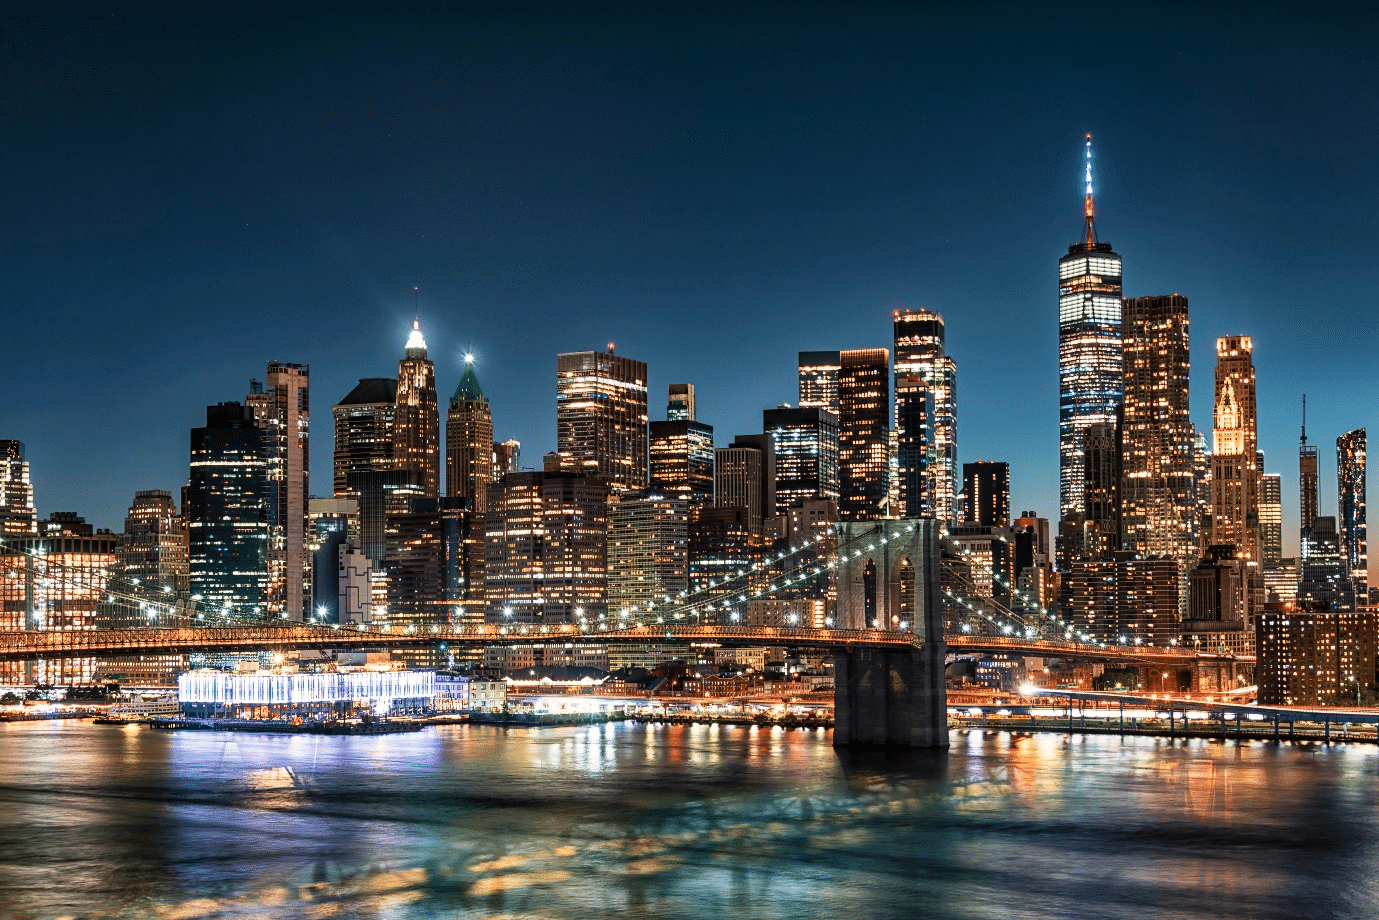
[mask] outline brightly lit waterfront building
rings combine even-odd
[[[1109,244],[1098,240],[1095,229],[1091,161],[1091,135],[1086,136],[1086,188],[1084,208],[1084,235],[1059,261],[1060,484],[1060,520],[1083,512],[1083,434],[1092,425],[1115,425],[1122,396],[1122,261]]]
[[[196,718],[276,719],[286,716],[341,719],[368,713],[377,716],[405,713],[421,713],[432,709],[436,693],[435,671],[408,670],[290,673],[262,672],[232,673],[215,670],[197,670],[184,673],[178,677],[179,701],[184,716]]]
[[[57,512],[39,523],[37,534],[26,536],[10,535],[0,546],[0,632],[18,630],[61,631],[96,630],[108,583],[116,567],[116,536],[108,531],[96,531],[73,512]],[[97,675],[97,662],[92,658],[0,664],[0,679],[7,683],[81,684],[91,682]]]

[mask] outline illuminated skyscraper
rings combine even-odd
[[[611,344],[606,352],[593,351],[561,354],[557,360],[557,449],[562,470],[599,478],[615,491],[645,488],[648,478],[648,411],[647,364],[615,355]]]
[[[11,535],[0,545],[0,632],[19,629],[68,632],[96,629],[109,577],[115,569],[116,536],[105,529],[97,531],[73,512],[56,512],[38,523],[35,534]],[[97,676],[97,660],[90,658],[0,664],[0,681],[75,685],[92,682]]]
[[[566,472],[513,473],[489,485],[488,508],[485,517],[485,615],[489,623],[551,625],[574,623],[582,619],[595,621],[604,614],[606,586],[606,541],[608,529],[608,489],[601,480]]]
[[[1122,272],[1120,256],[1096,238],[1091,171],[1091,135],[1086,136],[1086,185],[1083,239],[1069,247],[1068,254],[1059,259],[1060,496],[1060,514],[1063,518],[1080,513],[1083,505],[1082,435],[1093,424],[1114,424],[1122,396]]]
[[[1274,472],[1261,475],[1260,512],[1261,563],[1265,569],[1275,568],[1282,563],[1282,526],[1281,475]]]
[[[137,491],[125,520],[124,532],[119,535],[115,552],[118,571],[124,580],[135,582],[148,590],[171,594],[179,598],[186,597],[189,587],[188,550],[188,534],[186,522],[178,513],[171,493],[164,490]]]
[[[713,504],[715,477],[713,431],[711,426],[690,419],[650,421],[649,453],[650,457],[650,483],[653,488],[691,506]]]
[[[945,324],[941,314],[924,309],[893,312],[895,356],[895,420],[898,468],[898,514],[908,517],[930,516],[951,525],[956,515],[957,469],[956,362],[945,354]]]
[[[889,350],[884,348],[846,350],[840,353],[839,392],[839,515],[843,521],[869,520],[887,516],[890,486],[889,387]]]
[[[638,607],[644,613],[653,605],[662,606],[688,588],[688,510],[686,504],[657,491],[647,490],[623,494],[609,512],[607,547],[607,605],[615,614]]]
[[[404,358],[399,362],[396,404],[393,429],[393,461],[396,469],[418,471],[423,492],[427,497],[436,498],[440,497],[440,424],[433,363],[427,357],[427,347],[419,327],[419,320],[415,320],[406,344]]]
[[[1010,467],[1008,463],[993,461],[979,461],[963,465],[964,492],[967,496],[966,503],[965,523],[987,527],[1004,529],[1010,527],[1010,487],[1009,483]]]
[[[502,442],[495,442],[493,446],[493,479],[497,480],[508,473],[520,472],[520,459],[521,443],[516,439],[509,439]]]
[[[1121,430],[1121,540],[1123,548],[1145,556],[1174,558],[1185,577],[1196,561],[1193,456],[1194,429],[1189,415],[1189,333],[1188,298],[1177,295],[1130,298],[1123,300],[1123,418]]]
[[[1302,405],[1302,421],[1299,451],[1300,549],[1301,560],[1305,561],[1310,554],[1311,533],[1318,514],[1318,472],[1319,468],[1317,446],[1307,444],[1306,427],[1306,398],[1304,394]]]
[[[798,405],[803,408],[822,408],[837,416],[839,412],[839,393],[840,351],[799,351],[798,362]]]
[[[333,490],[336,497],[349,494],[348,477],[353,473],[392,471],[393,467],[393,429],[396,410],[397,380],[390,378],[363,378],[334,409],[334,467]]]
[[[473,356],[466,354],[465,371],[449,402],[445,435],[446,453],[446,496],[452,498],[464,498],[469,510],[481,513],[486,509],[487,487],[493,476],[494,468],[493,426],[490,405],[480,386],[474,371]]]
[[[670,384],[668,390],[667,420],[674,421],[696,421],[695,389],[693,384],[683,383],[681,384]]]
[[[836,502],[838,498],[838,419],[828,410],[816,407],[793,408],[783,406],[763,411],[763,431],[772,438],[775,457],[776,508],[778,513],[791,508],[801,508],[805,502],[824,500]]]
[[[715,506],[722,508],[740,507],[746,509],[748,525],[754,538],[761,534],[764,521],[775,515],[775,458],[773,445],[769,435],[737,436],[731,446],[715,450]]]
[[[24,443],[16,440],[0,440],[0,536],[11,534],[31,534],[36,532],[37,520],[29,465],[25,457]]]
[[[1255,371],[1252,362],[1252,340],[1246,336],[1231,336],[1217,339],[1212,467],[1212,545],[1235,545],[1237,558],[1248,565],[1257,565],[1261,559],[1259,525],[1260,472],[1258,466]]]
[[[1368,596],[1366,498],[1366,429],[1360,428],[1345,433],[1337,439],[1338,473],[1338,524],[1341,551],[1348,574],[1354,584],[1357,598],[1364,599]]]
[[[189,588],[200,605],[239,619],[265,619],[266,611],[268,518],[266,497],[268,490],[265,433],[256,423],[251,409],[235,401],[207,407],[207,426],[191,430],[190,475],[184,507],[189,533]]]
[[[264,601],[268,617],[301,621],[309,603],[310,560],[306,552],[306,519],[309,490],[309,366],[269,361],[265,386],[253,380],[245,404],[264,433],[267,487],[265,498],[268,520],[268,579]]]

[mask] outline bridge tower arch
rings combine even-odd
[[[835,656],[835,746],[880,745],[947,748],[948,744],[945,683],[946,645],[943,638],[940,569],[940,527],[932,518],[840,523],[836,525],[840,555],[836,572],[837,600],[836,622],[839,628],[897,630],[911,631],[920,642],[907,650],[854,648]]]

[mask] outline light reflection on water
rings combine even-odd
[[[948,754],[855,755],[833,751],[827,730],[758,727],[614,725],[535,729],[447,726],[408,735],[345,738],[152,731],[90,725],[21,723],[0,727],[0,918],[491,917],[1079,917],[1379,917],[1375,781],[1379,758],[1369,746],[1301,747],[1097,736],[955,732]]]

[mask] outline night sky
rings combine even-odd
[[[958,368],[959,460],[1009,460],[1015,509],[1057,516],[1057,260],[1081,232],[1082,134],[1094,132],[1099,232],[1124,257],[1127,296],[1179,292],[1191,298],[1194,421],[1209,432],[1215,336],[1254,336],[1265,466],[1284,474],[1285,546],[1297,546],[1296,451],[1301,393],[1308,395],[1310,437],[1321,446],[1322,513],[1335,513],[1335,436],[1355,426],[1378,430],[1379,215],[1379,20],[1363,6],[1324,9],[950,4],[934,7],[514,6],[502,12],[435,3],[394,10],[286,6],[273,12],[115,6],[12,15],[0,21],[4,390],[0,436],[26,442],[40,514],[70,509],[117,531],[135,489],[179,489],[187,478],[188,436],[209,403],[242,398],[269,358],[312,365],[312,491],[330,491],[332,407],[361,376],[394,376],[420,285],[420,312],[444,405],[471,344],[500,438],[520,438],[526,466],[555,446],[555,354],[616,342],[619,353],[649,362],[652,419],[664,417],[665,385],[688,380],[720,442],[761,429],[761,410],[795,398],[796,351],[890,345],[890,310],[923,306],[942,312]]]

